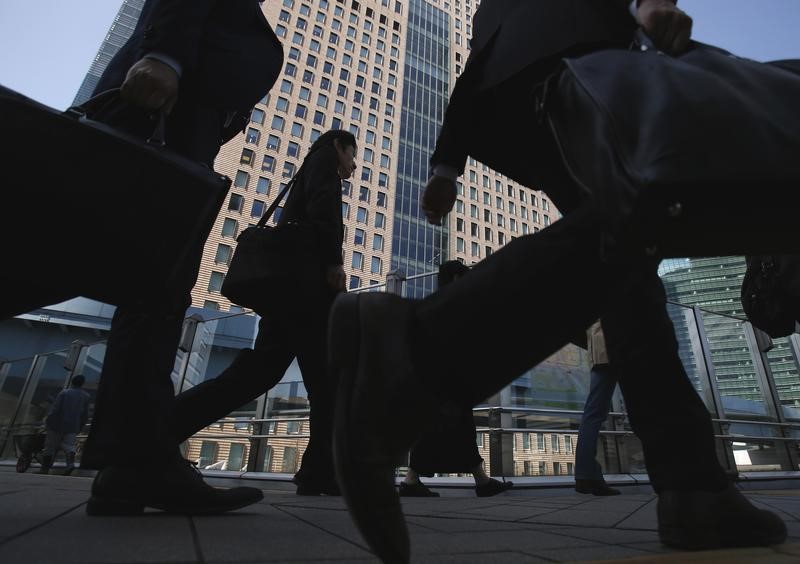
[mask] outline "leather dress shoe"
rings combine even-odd
[[[332,305],[329,326],[329,368],[339,381],[334,428],[334,459],[337,477],[352,518],[366,541],[380,559],[389,563],[406,563],[410,557],[409,537],[395,484],[394,470],[405,463],[408,450],[437,415],[437,408],[432,396],[430,379],[426,379],[417,368],[411,338],[415,324],[413,301],[388,294],[341,294]]]
[[[90,499],[86,508],[86,514],[96,516],[133,515],[142,513],[145,507],[155,508],[169,513],[189,515],[203,515],[220,513],[241,508],[257,502],[263,499],[263,492],[259,489],[248,487],[239,487],[228,489],[215,488],[205,483],[199,471],[188,460],[179,460],[158,468],[148,469],[111,466],[100,471],[93,481]]]
[[[787,529],[780,517],[770,511],[755,508],[732,483],[724,490],[718,492],[698,491],[663,491],[659,494],[657,508],[660,541],[669,547],[692,550],[704,550],[724,548],[764,546],[781,543],[786,539]]]
[[[513,482],[509,481],[499,481],[491,478],[488,482],[481,484],[476,484],[475,489],[477,497],[488,497],[493,496],[508,490],[513,487]]]
[[[440,494],[429,489],[426,485],[421,482],[411,483],[401,482],[399,486],[399,497],[440,497]]]
[[[608,486],[604,480],[584,479],[575,479],[575,489],[578,493],[591,494],[597,496],[611,496],[620,495],[620,490]]]

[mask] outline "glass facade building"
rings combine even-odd
[[[405,66],[395,198],[391,266],[410,276],[431,272],[448,258],[448,231],[446,224],[440,227],[429,224],[420,208],[420,196],[429,176],[429,159],[434,148],[448,98],[450,81],[450,19],[447,13],[423,0],[411,0],[408,5],[409,12],[406,34]],[[406,290],[409,297],[422,297],[434,289],[435,278],[426,277],[412,280]]]
[[[146,0],[123,0],[122,5],[112,24],[73,101],[73,105],[78,105],[90,98],[99,80],[110,61],[120,48],[131,37]]]

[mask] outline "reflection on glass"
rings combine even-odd
[[[708,344],[710,350],[716,381],[726,415],[739,414],[748,414],[767,415],[767,410],[764,396],[757,379],[754,364],[754,355],[745,336],[744,322],[734,318],[704,312],[703,318]]]
[[[767,357],[777,393],[785,417],[793,419],[800,419],[800,372],[788,337],[773,339],[774,348],[767,353]]]
[[[712,409],[711,399],[705,392],[706,383],[704,377],[705,369],[701,346],[699,341],[700,337],[697,328],[693,309],[673,303],[667,303],[667,312],[672,322],[679,347],[679,355],[687,375],[700,396],[705,401],[708,408]]]
[[[582,411],[589,389],[589,374],[590,368],[588,356],[586,351],[574,345],[568,345],[512,382],[510,387],[511,407],[532,407],[551,408]]]
[[[734,441],[732,444],[734,459],[736,464],[737,470],[749,472],[752,471],[777,471],[782,470],[778,447],[774,442],[742,442]]]

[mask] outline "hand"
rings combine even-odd
[[[454,181],[444,177],[434,175],[429,180],[424,190],[422,197],[421,206],[429,223],[436,225],[441,225],[442,219],[453,207],[455,203],[457,194],[456,184]]]
[[[146,110],[162,110],[168,115],[177,101],[179,81],[178,75],[172,67],[156,59],[142,58],[129,69],[125,80],[121,87],[121,96],[123,100]]]
[[[637,21],[652,40],[656,48],[670,54],[679,54],[686,50],[690,42],[693,21],[688,15],[678,8],[672,0],[641,0],[637,12]]]
[[[331,288],[337,291],[345,291],[346,287],[346,276],[342,265],[330,265],[326,272],[326,281]]]

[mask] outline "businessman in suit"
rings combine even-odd
[[[557,68],[559,59],[606,47],[628,47],[637,26],[642,26],[661,50],[678,53],[687,48],[692,20],[670,0],[484,0],[475,16],[471,55],[454,89],[432,161],[432,174],[421,202],[429,221],[438,225],[456,201],[456,181],[469,154],[522,184],[544,189],[566,217],[538,234],[518,238],[476,266],[470,276],[417,303],[387,295],[341,296],[333,306],[330,328],[331,365],[340,382],[335,431],[335,452],[340,484],[354,520],[376,553],[387,561],[407,561],[409,554],[404,518],[393,487],[392,467],[449,398],[472,406],[560,348],[600,317],[605,328],[609,357],[616,366],[632,427],[642,441],[651,482],[659,497],[658,511],[660,540],[670,546],[690,549],[771,544],[784,541],[787,528],[776,514],[754,508],[728,481],[717,460],[710,417],[683,370],[657,270],[658,261],[632,233],[631,225],[641,219],[620,212],[630,208],[609,186],[594,194],[571,191],[549,133],[536,120],[533,89]],[[530,325],[510,333],[482,332],[487,342],[467,358],[455,353],[470,333],[503,321],[504,312],[558,320],[544,328]],[[526,299],[532,294],[549,296],[545,303]],[[592,272],[593,285],[585,285],[586,273]]]
[[[94,118],[146,138],[153,131],[152,113],[166,112],[166,145],[186,157],[211,167],[221,145],[243,130],[253,106],[268,92],[282,67],[282,46],[266,21],[258,0],[147,0],[131,38],[112,59],[95,92],[121,87],[121,99],[110,107],[99,109]],[[184,317],[200,263],[204,241],[197,241],[195,252],[183,265],[181,280],[158,296],[133,297],[130,303],[118,307],[113,319],[98,393],[97,408],[81,466],[99,469],[86,510],[91,515],[136,514],[146,506],[181,514],[217,513],[246,506],[263,498],[261,491],[254,488],[217,489],[207,485],[191,464],[180,456],[178,438],[171,433],[168,421],[173,409],[174,391],[170,377]]]

